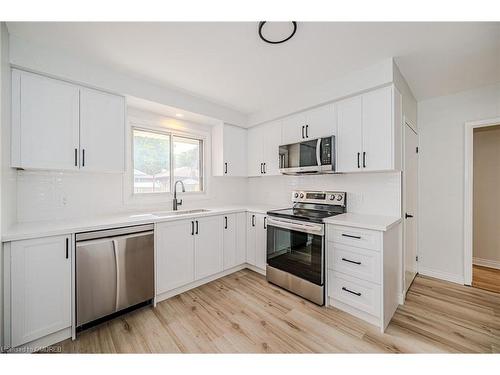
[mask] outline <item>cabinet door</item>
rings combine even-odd
[[[223,160],[223,171],[224,175],[233,176],[247,176],[247,144],[246,135],[247,131],[244,129],[229,125],[224,125],[223,144],[223,151],[224,155]]]
[[[247,243],[246,250],[246,262],[251,265],[256,265],[256,229],[257,221],[256,214],[252,213],[247,213],[246,217],[247,219],[247,223],[246,228],[247,226],[246,245]]]
[[[263,154],[263,141],[261,127],[257,126],[249,129],[247,134],[248,158],[248,176],[261,176],[262,172]]]
[[[266,270],[267,258],[267,215],[257,214],[256,217],[256,235],[255,258],[255,265],[262,270]]]
[[[392,87],[386,87],[364,94],[363,97],[362,111],[363,123],[362,131],[363,141],[363,146],[362,165],[364,170],[382,170],[393,169],[392,161],[393,141],[393,126],[392,115],[393,111],[392,100]]]
[[[236,234],[237,232],[236,239],[236,261],[237,265],[242,264],[246,262],[247,226],[247,212],[242,212],[237,214],[236,215]]]
[[[224,227],[223,236],[223,266],[224,270],[234,267],[238,264],[237,253],[237,221],[236,214],[229,214],[223,216],[223,229]]]
[[[110,94],[92,89],[82,88],[80,94],[80,158],[80,166],[81,170],[108,172],[124,172],[125,168],[125,98],[120,96]]]
[[[279,175],[279,147],[281,143],[282,131],[282,126],[281,122],[273,122],[262,126],[263,146],[263,162],[265,163],[264,168],[264,175]]]
[[[306,119],[304,113],[300,113],[283,119],[282,126],[282,144],[289,144],[299,142],[307,138],[305,136],[305,131]]]
[[[78,169],[78,164],[76,159],[79,146],[79,87],[64,82],[33,74],[13,70],[12,123],[12,167],[47,169],[70,170]]]
[[[163,293],[194,281],[194,226],[190,220],[183,220],[156,224],[155,232],[156,240],[156,264],[157,294]]]
[[[342,172],[349,172],[361,170],[361,165],[357,162],[361,163],[362,133],[362,100],[361,95],[338,102],[335,106],[337,114],[337,135],[336,139],[337,157],[337,171]]]
[[[223,271],[223,254],[222,231],[222,216],[215,216],[211,217],[201,218],[197,220],[197,225],[195,237],[195,279],[198,280],[217,273]]]
[[[15,241],[11,243],[11,330],[12,346],[18,346],[71,326],[71,250],[70,236],[57,236],[21,241]]]
[[[312,139],[330,136],[336,134],[336,120],[334,112],[334,104],[329,104],[306,112],[306,121],[307,129],[306,133],[308,138]]]

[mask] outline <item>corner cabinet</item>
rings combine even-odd
[[[337,120],[337,136],[336,140],[337,152],[337,172],[360,172],[397,170],[401,169],[402,100],[401,95],[395,87],[391,85],[334,103]]]
[[[239,127],[227,124],[220,124],[213,127],[212,132],[212,174],[215,176],[232,176],[247,177],[247,130]]]
[[[5,326],[5,343],[7,347],[14,347],[33,342],[44,337],[66,331],[65,336],[60,336],[58,341],[71,336],[72,314],[72,252],[71,235],[16,241],[4,244],[4,288],[5,304],[4,308]]]
[[[40,75],[13,69],[12,74],[12,145],[11,166],[15,168],[57,170],[82,170],[105,172],[125,172],[125,97],[87,88]]]
[[[247,145],[248,153],[248,177],[259,176],[268,176],[279,175],[279,147],[282,143],[282,126],[281,121],[276,121],[261,125],[248,129],[248,141]]]

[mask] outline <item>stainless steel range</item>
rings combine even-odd
[[[305,298],[319,305],[324,305],[325,265],[325,226],[323,219],[346,212],[346,193],[329,191],[293,191],[292,196],[293,208],[268,211],[267,228],[267,268],[266,275],[268,281]]]

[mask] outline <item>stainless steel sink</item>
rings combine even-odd
[[[158,217],[168,217],[175,216],[192,214],[210,212],[210,210],[206,209],[193,209],[191,210],[185,210],[171,211],[167,211],[153,212],[152,215]]]

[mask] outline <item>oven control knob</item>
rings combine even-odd
[[[301,199],[304,198],[304,194],[302,193],[300,193],[300,197]]]
[[[340,201],[344,198],[343,197],[340,193],[337,197],[337,200]]]
[[[299,194],[297,193],[295,193],[294,196],[296,198],[298,198]]]
[[[330,196],[330,200],[334,200],[335,199],[335,195],[333,194],[331,195]]]

